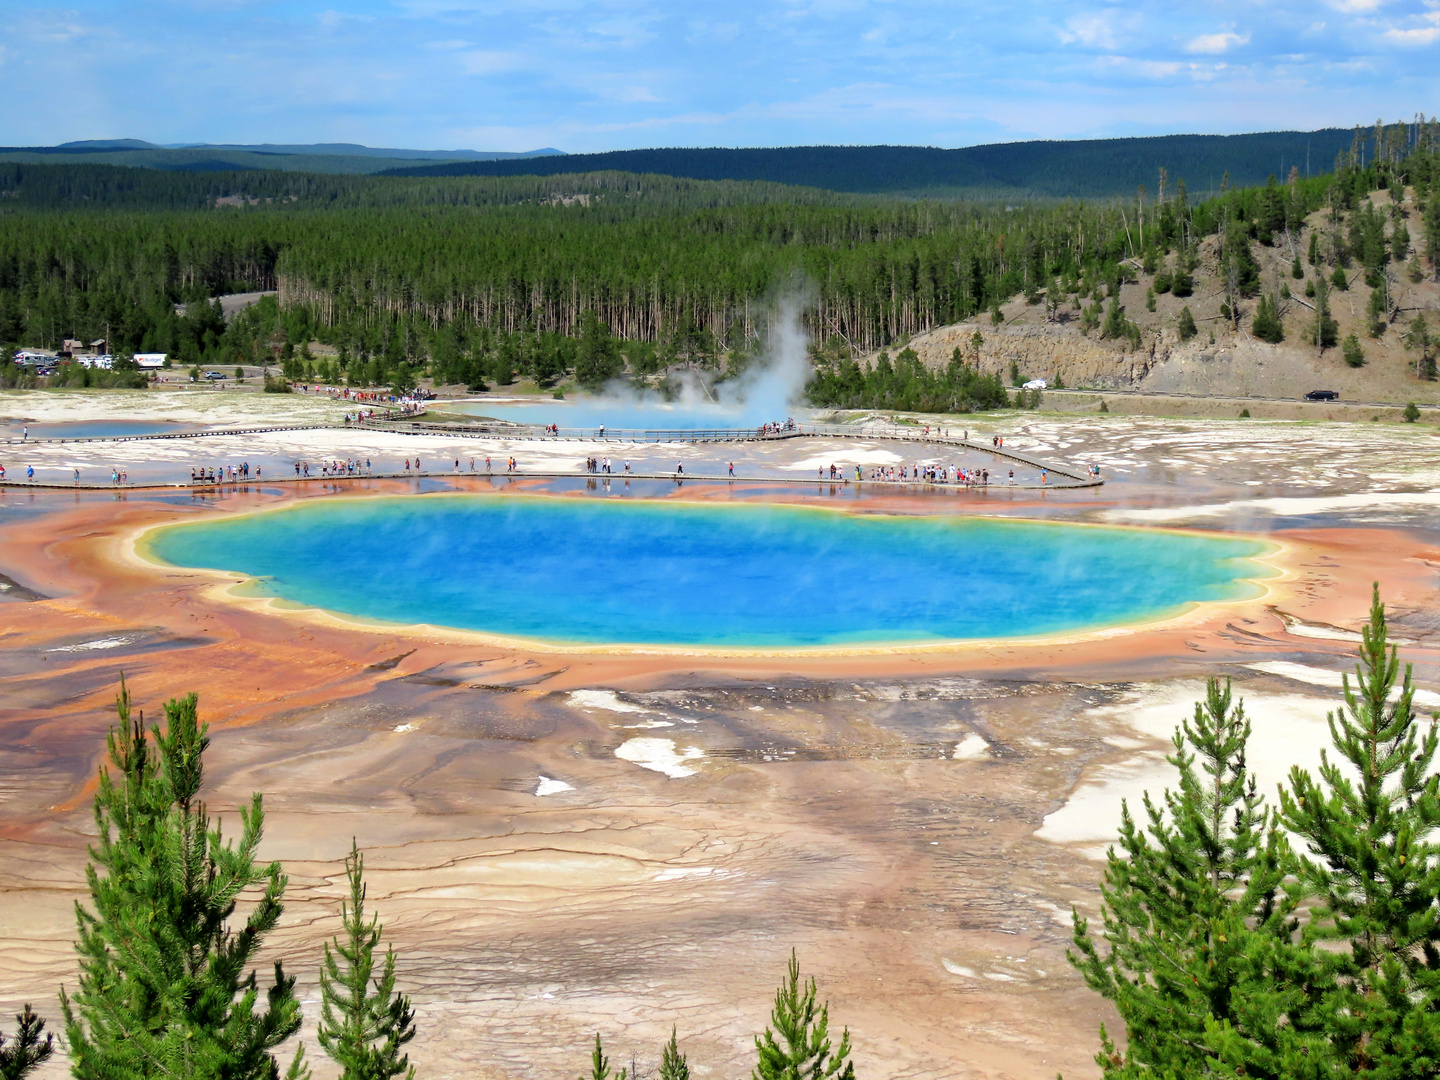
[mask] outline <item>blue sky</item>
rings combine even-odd
[[[519,150],[551,145],[571,152],[654,146],[742,146],[881,142],[949,146],[1030,138],[1310,128],[1400,119],[1440,111],[1440,0],[1280,0],[1102,3],[797,0],[698,2],[542,0],[140,0],[50,5],[4,0],[0,11],[0,145],[37,145],[84,138],[135,137],[158,142],[359,142],[377,146]]]

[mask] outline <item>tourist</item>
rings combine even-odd
[[[683,475],[683,462],[677,460],[677,464],[676,473],[679,475]]]
[[[491,457],[487,455],[485,459],[486,470],[488,474],[492,471],[492,462]]]
[[[3,481],[5,478],[5,470],[3,464],[0,464],[0,481]]]
[[[33,465],[27,465],[27,479],[33,481],[34,477],[34,470]]]
[[[624,463],[624,470],[627,477],[631,472],[631,463],[629,459],[626,459]]]
[[[728,463],[728,473],[729,477],[734,478],[734,466],[733,461]],[[0,474],[3,474],[3,470],[0,470]]]
[[[22,442],[28,441],[28,425],[24,425],[22,428]]]
[[[1009,482],[1013,485],[1015,481],[1014,478],[1014,471],[1012,468],[1009,472]]]

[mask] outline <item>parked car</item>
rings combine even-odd
[[[210,371],[204,372],[204,378],[208,380],[223,380],[227,378],[224,372]]]
[[[1022,389],[1029,390],[1044,390],[1048,388],[1048,382],[1044,379],[1033,379],[1023,384]]]
[[[1316,390],[1308,392],[1305,396],[1305,400],[1310,401],[1334,401],[1339,399],[1339,393],[1332,390]]]

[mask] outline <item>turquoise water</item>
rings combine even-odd
[[[789,417],[804,419],[802,413],[794,408],[775,410],[704,404],[671,404],[647,401],[628,401],[582,397],[574,400],[558,401],[541,399],[531,403],[471,401],[443,404],[443,411],[482,416],[528,424],[554,424],[564,428],[591,429],[603,425],[612,429],[635,430],[685,430],[754,427],[769,421],[782,421]]]
[[[165,527],[151,535],[151,554],[170,564],[237,571],[254,577],[264,593],[353,616],[570,642],[783,647],[1010,637],[1100,627],[1176,612],[1190,602],[1247,596],[1267,569],[1249,560],[1264,549],[1254,541],[1173,533],[973,518],[873,516],[756,504],[712,505],[461,495],[383,498],[314,504],[217,521]]]
[[[8,438],[20,438],[27,425],[30,439],[112,438],[188,431],[190,426],[167,422],[157,422],[110,420],[80,421],[24,424],[18,421],[0,420],[0,428]]]

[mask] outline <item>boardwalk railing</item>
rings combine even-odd
[[[556,442],[565,440],[621,444],[674,443],[690,444],[767,442],[801,438],[829,438],[868,441],[876,440],[948,446],[994,455],[1073,481],[1063,487],[1099,486],[1104,482],[1098,477],[1074,467],[1045,461],[1004,447],[956,436],[951,428],[898,425],[883,426],[803,423],[752,428],[677,429],[552,428],[496,421],[459,425],[434,424],[416,420],[399,422],[389,417],[353,421],[346,424],[277,425],[107,437],[100,436],[55,440],[30,440],[34,443],[111,441],[118,442],[259,434],[275,432],[345,428],[484,440],[502,439]]]
[[[460,425],[424,424],[399,424],[368,420],[362,425],[370,429],[455,436],[468,438],[546,441],[576,440],[622,444],[664,443],[730,443],[776,441],[806,437],[839,438],[947,445],[995,455],[1087,484],[1099,484],[1101,480],[1076,468],[1046,461],[1006,448],[948,433],[954,429],[933,427],[928,433],[921,427],[902,425],[883,426],[804,423],[788,427],[692,429],[629,429],[590,427],[550,427],[499,422]]]

